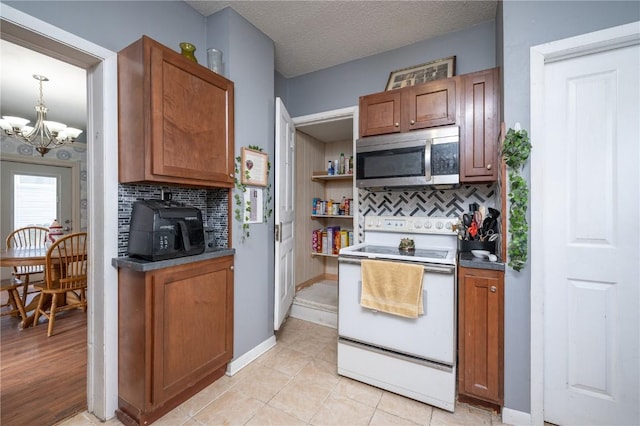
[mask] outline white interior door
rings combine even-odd
[[[556,424],[623,425],[640,424],[639,405],[640,267],[640,190],[639,165],[640,155],[640,47],[636,38],[635,45],[550,62],[544,65],[543,138],[531,142],[538,153],[531,167],[540,177],[540,186],[532,186],[532,198],[541,202],[541,227],[536,228],[542,248],[533,251],[532,263],[537,279],[531,286],[544,286],[544,420]]]
[[[276,98],[275,159],[275,222],[276,226],[275,251],[275,292],[274,315],[274,329],[278,331],[291,306],[295,293],[295,238],[294,234],[295,222],[294,198],[295,154],[295,127],[285,107],[280,98]]]

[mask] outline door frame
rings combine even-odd
[[[118,402],[118,323],[112,319],[118,316],[117,297],[117,269],[111,265],[111,259],[117,257],[117,240],[118,218],[117,203],[111,202],[118,197],[117,90],[117,53],[109,50],[4,4],[0,7],[1,37],[41,53],[63,60],[87,70],[87,139],[88,197],[90,207],[88,211],[89,255],[92,260],[88,278],[88,310],[87,345],[88,355],[87,378],[87,410],[102,420],[114,417]]]
[[[75,160],[71,161],[67,161],[49,158],[44,158],[32,156],[32,157],[2,153],[1,158],[2,161],[6,161],[38,165],[71,168],[71,204],[72,214],[71,218],[72,222],[72,232],[76,232],[80,230],[80,225],[81,221],[80,214],[80,166],[79,161]]]
[[[552,142],[544,139],[544,122],[545,64],[557,61],[591,54],[640,43],[640,23],[636,22],[607,29],[530,47],[530,57],[531,79],[530,85],[531,101],[531,140],[537,141],[531,155],[531,229],[542,229],[544,221],[543,214],[544,195],[541,191],[543,178],[544,168],[535,166],[542,163],[544,149],[551,149]],[[542,425],[544,420],[544,304],[545,284],[543,280],[545,265],[543,261],[544,237],[541,233],[531,232],[531,258],[536,260],[531,269],[530,307],[531,311],[530,379],[530,422],[534,425]]]

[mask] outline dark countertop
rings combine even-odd
[[[458,264],[463,267],[470,268],[482,269],[504,271],[505,269],[505,262],[504,264],[498,256],[498,261],[492,263],[486,259],[477,258],[473,256],[471,252],[459,252],[459,260]]]
[[[214,249],[207,249],[204,253],[196,255],[188,256],[165,260],[157,261],[150,261],[128,257],[120,257],[112,259],[112,265],[118,268],[125,268],[140,272],[146,272],[164,268],[202,261],[226,256],[235,255],[235,249],[221,248],[216,248]]]

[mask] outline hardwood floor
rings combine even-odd
[[[0,424],[4,426],[44,425],[52,425],[76,413],[87,410],[86,394],[87,372],[87,314],[79,310],[73,310],[57,315],[53,336],[47,338],[47,322],[42,322],[35,328],[18,330],[19,318],[4,316],[0,318]]]

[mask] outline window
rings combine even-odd
[[[48,227],[51,223],[53,218],[57,218],[58,180],[56,177],[49,177],[43,176],[15,174],[14,179],[14,228],[18,228],[35,225]]]

